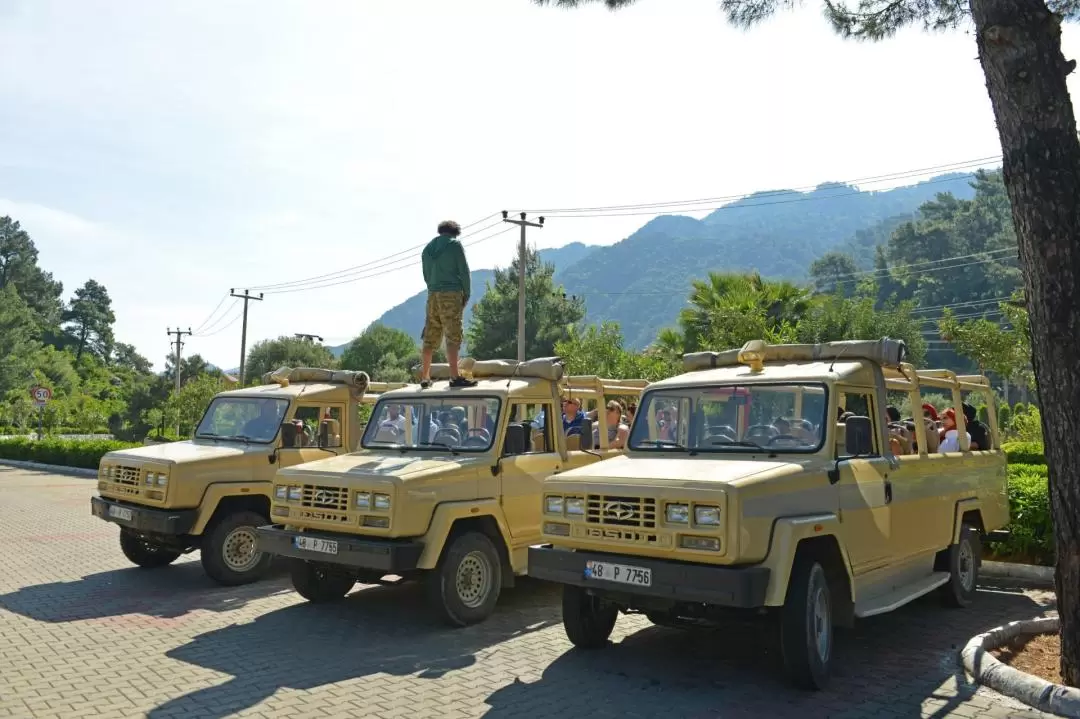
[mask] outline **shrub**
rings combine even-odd
[[[1010,511],[1009,537],[1005,541],[991,543],[992,554],[999,558],[1043,565],[1053,564],[1054,558],[1054,536],[1049,503],[1047,466],[1039,464],[1013,464],[1008,467],[1008,488]]]
[[[1010,465],[1046,465],[1044,449],[1042,443],[1029,442],[1007,442],[1003,444],[1003,449],[1006,453],[1007,461]]]
[[[40,441],[23,438],[13,439],[0,441],[0,459],[6,459],[37,462],[45,464],[92,469],[97,469],[101,458],[107,452],[141,445],[113,440],[81,440],[46,438]]]
[[[1012,415],[1010,407],[1006,404],[1002,404],[997,410],[998,425],[1002,433],[1006,432],[1007,428],[1010,426]]]

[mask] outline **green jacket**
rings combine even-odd
[[[422,254],[423,275],[429,292],[460,291],[468,298],[471,294],[470,272],[462,244],[455,238],[444,235],[439,235],[428,243]]]

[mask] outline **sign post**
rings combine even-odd
[[[38,437],[39,442],[43,437],[43,415],[45,407],[52,397],[52,393],[49,388],[41,386],[36,386],[31,388],[30,392],[35,406],[39,408]]]

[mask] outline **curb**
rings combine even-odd
[[[1041,586],[1053,587],[1055,583],[1055,568],[1035,565],[989,561],[983,560],[978,571],[984,576],[991,577],[1017,579]]]
[[[29,461],[0,459],[0,466],[9,466],[17,468],[69,475],[84,478],[96,479],[98,475],[97,470],[82,468],[45,464]]]
[[[1001,646],[1018,635],[1058,632],[1061,626],[1057,617],[1012,622],[972,638],[960,653],[965,670],[974,677],[975,681],[1042,711],[1074,719],[1080,719],[1080,689],[1055,684],[1003,664],[992,655],[988,650]]]

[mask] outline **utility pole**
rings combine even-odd
[[[171,337],[175,334],[176,340],[170,343],[175,345],[175,359],[174,364],[175,384],[176,392],[179,393],[181,388],[181,351],[183,346],[182,337],[185,335],[193,335],[190,326],[187,331],[181,330],[178,326],[177,330],[172,330],[167,327],[167,334]],[[177,419],[176,430],[178,437],[180,432],[180,419],[178,414]]]
[[[294,333],[294,336],[299,339],[309,341],[307,342],[312,342],[317,339],[320,343],[324,341],[323,337],[316,335],[312,334],[298,333]]]
[[[519,265],[519,278],[518,324],[517,328],[518,338],[517,358],[519,362],[525,362],[525,305],[527,248],[526,241],[526,227],[540,228],[544,226],[544,217],[540,216],[538,222],[526,221],[526,213],[521,212],[518,220],[508,219],[508,211],[502,211],[503,221],[520,226]]]
[[[190,328],[186,331],[182,330],[178,327],[177,331],[167,328],[167,334],[171,337],[175,334],[176,340],[169,343],[175,346],[175,358],[174,362],[175,378],[175,388],[178,393],[181,387],[181,350],[183,345],[182,338],[185,335],[192,335]]]
[[[248,290],[244,290],[244,294],[235,294],[235,288],[230,288],[230,296],[244,300],[242,327],[241,348],[241,354],[239,372],[239,386],[243,388],[245,381],[246,341],[248,306],[249,300],[255,300],[262,301],[263,297],[263,293],[259,292],[258,296],[251,295]]]

